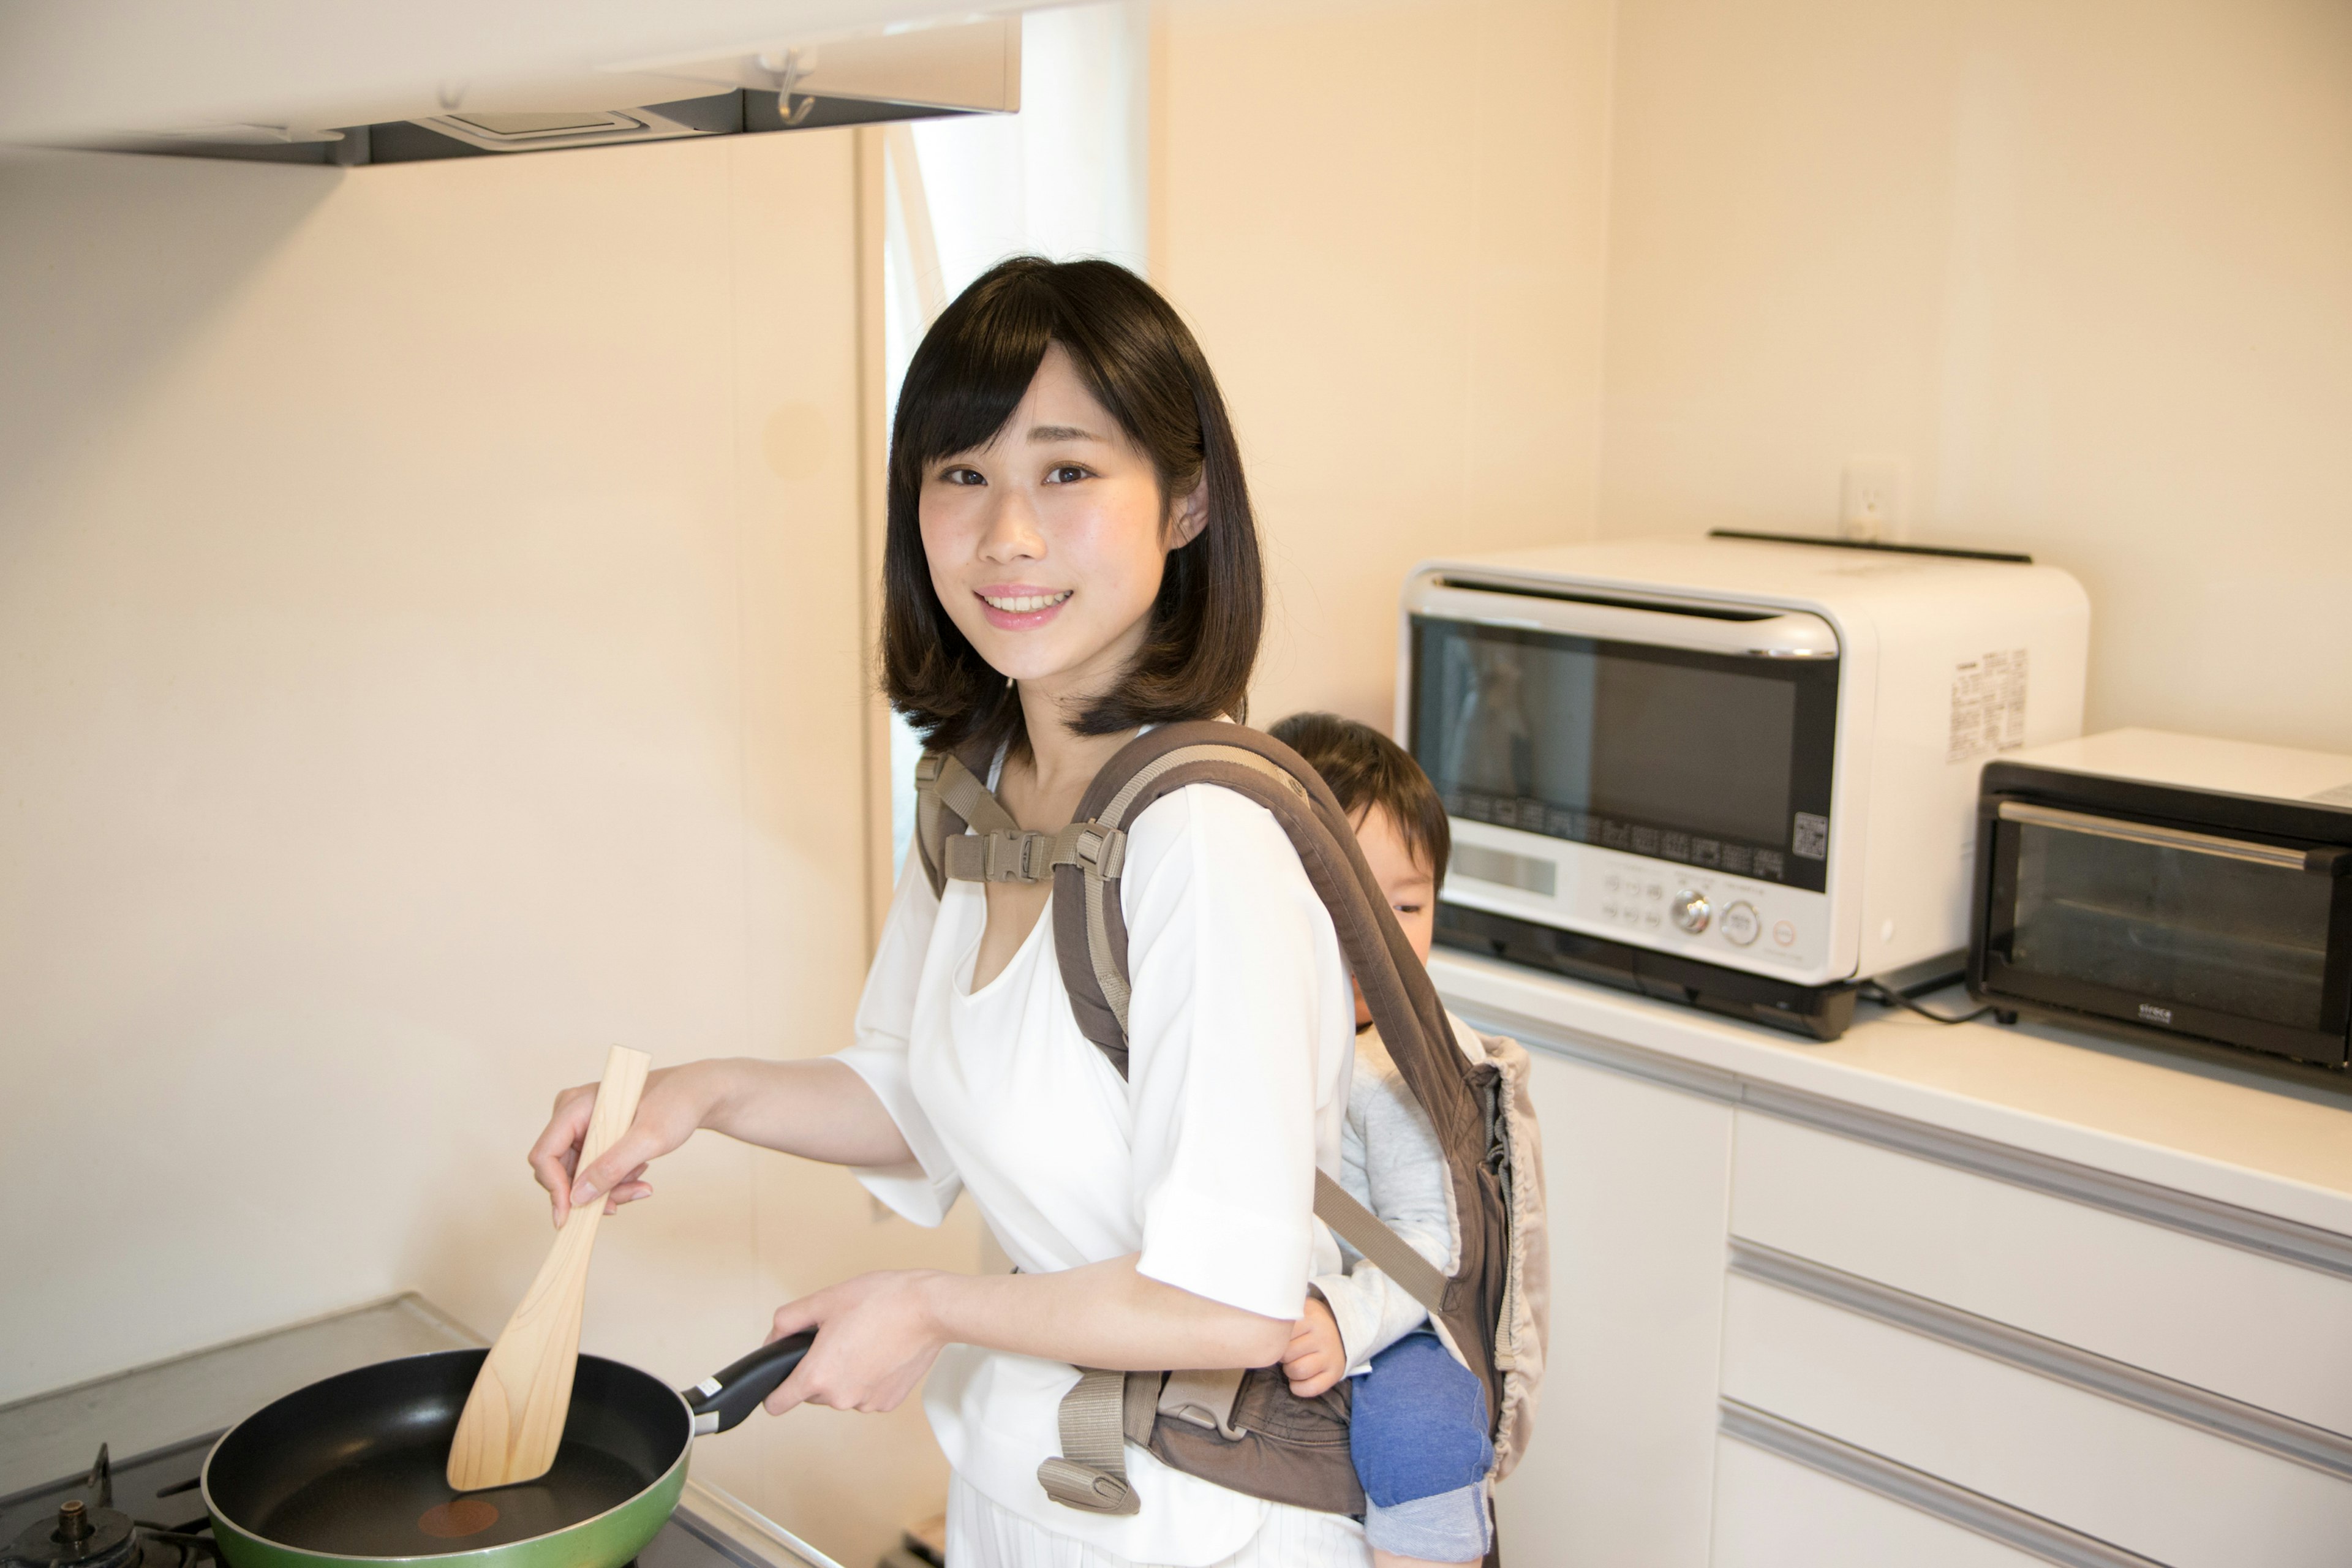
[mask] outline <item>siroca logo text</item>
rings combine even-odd
[[[2146,1021],[2168,1026],[2172,1023],[2172,1012],[2169,1008],[2142,1002],[2137,1008],[2138,1016]]]

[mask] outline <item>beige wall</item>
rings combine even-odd
[[[1255,710],[1265,720],[1308,702],[1387,721],[1396,584],[1413,558],[1439,550],[1732,526],[1830,531],[1849,460],[1899,458],[1908,538],[2029,550],[2080,576],[2095,603],[2089,724],[2151,724],[2352,752],[2352,640],[2339,634],[2352,568],[2352,501],[2336,454],[2352,414],[2352,12],[2331,0],[2037,5],[2016,0],[1873,6],[1812,0],[1759,9],[1719,0],[1513,5],[1171,2],[1160,8],[1153,87],[1153,274],[1197,327],[1240,417],[1276,590]]]
[[[1152,277],[1193,323],[1234,411],[1266,542],[1274,601],[1251,712],[1262,723],[1305,705],[1332,708],[1387,727],[1392,717],[1396,595],[1408,566],[1428,553],[1580,539],[1591,531],[1599,376],[1609,16],[1606,0],[1344,5],[1194,0],[1161,10],[1153,67]]]
[[[2011,0],[1877,5],[1805,0],[1761,7],[1718,0],[1621,0],[1618,16],[1601,531],[1681,531],[1724,524],[1822,531],[1835,519],[1841,465],[1854,456],[1906,459],[1910,535],[1937,542],[2024,547],[2081,577],[2095,605],[2088,724],[2147,724],[2352,752],[2352,639],[2343,635],[2352,576],[2352,500],[2342,457],[2352,425],[2352,10],[2335,0],[2087,0],[2059,6]]]
[[[551,1239],[520,1156],[557,1087],[594,1076],[612,1041],[673,1061],[709,1053],[803,1054],[843,1043],[864,960],[857,439],[859,267],[851,132],[335,172],[58,153],[0,163],[0,1080],[13,1192],[0,1210],[0,1400],[414,1287],[495,1332]],[[756,1344],[781,1300],[868,1266],[975,1261],[968,1224],[934,1237],[877,1215],[845,1175],[706,1139],[664,1163],[656,1199],[604,1230],[584,1342],[685,1384]],[[703,1444],[698,1467],[849,1562],[870,1561],[908,1517],[938,1505],[945,1472],[913,1406],[883,1419],[809,1411]]]

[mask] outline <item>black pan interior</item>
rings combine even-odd
[[[668,1472],[691,1440],[691,1419],[679,1395],[643,1372],[597,1356],[580,1356],[562,1449],[551,1472],[538,1481],[459,1497],[444,1480],[448,1448],[460,1413],[487,1352],[474,1350],[430,1353],[367,1366],[313,1384],[257,1411],[226,1436],[206,1463],[209,1503],[229,1521],[261,1538],[300,1550],[366,1557],[442,1555],[526,1540],[581,1522],[631,1500]]]

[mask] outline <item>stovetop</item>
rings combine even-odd
[[[0,1406],[0,1568],[220,1568],[197,1482],[205,1458],[226,1427],[269,1401],[320,1378],[366,1363],[430,1351],[479,1346],[484,1342],[419,1297],[411,1294]],[[719,1489],[688,1479],[681,1506],[635,1561],[635,1568],[839,1568],[831,1559]],[[58,1514],[67,1504],[80,1504],[79,1519]]]
[[[0,1500],[0,1562],[11,1568],[71,1564],[78,1568],[205,1568],[219,1562],[209,1534],[210,1522],[196,1488],[196,1475],[211,1440],[196,1439],[114,1467],[108,1448],[101,1447],[89,1471]]]
[[[219,1435],[215,1432],[115,1463],[104,1449],[94,1458],[93,1469],[0,1499],[0,1562],[7,1568],[218,1568],[199,1483],[204,1460]],[[755,1552],[689,1510],[680,1509],[635,1561],[635,1568],[780,1568],[776,1557]]]

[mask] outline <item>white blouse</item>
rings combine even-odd
[[[953,881],[936,898],[910,851],[856,1016],[856,1044],[839,1055],[879,1096],[916,1156],[913,1165],[859,1173],[872,1194],[917,1224],[938,1225],[960,1191],[969,1191],[1000,1243],[1022,1271],[1042,1273],[1139,1253],[1142,1274],[1212,1300],[1279,1320],[1299,1316],[1308,1279],[1338,1271],[1340,1253],[1311,1212],[1314,1168],[1337,1173],[1353,1046],[1353,997],[1332,924],[1281,828],[1265,810],[1228,790],[1201,784],[1155,802],[1133,822],[1119,889],[1130,940],[1129,1079],[1124,1081],[1076,1026],[1056,961],[1051,900],[1005,971],[975,993],[971,984],[987,910],[980,884]],[[1268,1504],[1173,1470],[1130,1444],[1125,1457],[1141,1510],[1124,1518],[1090,1514],[1050,1501],[1034,1477],[1039,1462],[1058,1451],[1057,1405],[1077,1376],[1072,1365],[956,1345],[944,1352],[926,1384],[925,1406],[950,1464],[987,1498],[1045,1528],[1136,1561],[1196,1568],[1234,1553],[1258,1531]]]

